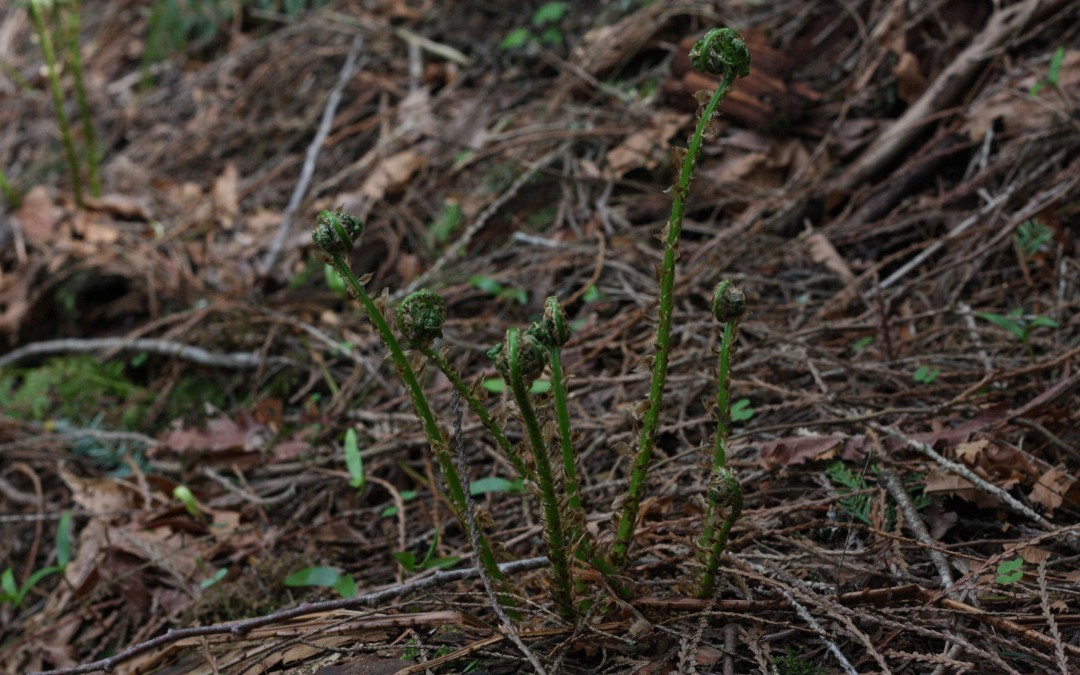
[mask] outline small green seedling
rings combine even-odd
[[[531,22],[533,29],[541,31],[537,34],[528,28],[523,27],[513,30],[500,42],[500,49],[505,51],[519,49],[531,44],[539,43],[544,45],[555,46],[562,44],[564,38],[556,25],[566,15],[568,2],[549,2],[540,6],[533,14]]]
[[[854,341],[850,345],[850,347],[853,351],[858,352],[862,351],[874,342],[874,338],[870,336],[865,336]]]
[[[53,574],[64,572],[71,559],[70,539],[71,511],[64,511],[59,521],[55,541],[57,564],[40,569],[32,573],[21,586],[17,585],[12,567],[8,566],[0,576],[0,604],[10,604],[15,608],[19,607],[27,594],[43,579]]]
[[[418,563],[415,553],[411,551],[399,551],[391,553],[407,572],[412,573],[423,570],[436,569],[444,569],[452,567],[460,561],[460,557],[456,556],[439,557],[435,555],[439,540],[437,532],[431,544],[422,559]]]
[[[173,491],[173,497],[181,502],[186,510],[193,518],[200,518],[200,511],[198,503],[191,490],[185,485],[176,485]]]
[[[863,493],[869,488],[864,480],[855,474],[842,461],[837,461],[830,464],[826,471],[829,478],[832,483],[845,489],[841,492],[843,496],[838,500],[838,504],[844,512],[867,525],[871,525],[870,512],[872,506],[870,496]]]
[[[437,219],[429,226],[429,230],[433,239],[436,244],[444,244],[449,238],[464,222],[464,215],[460,206],[456,201],[447,200],[445,203]]]
[[[1059,324],[1049,317],[1036,316],[1029,318],[1024,316],[1021,308],[1013,309],[1007,316],[986,312],[979,312],[975,315],[1009,332],[1022,343],[1030,355],[1034,356],[1034,350],[1030,342],[1031,331],[1039,327],[1057,328]]]
[[[1053,231],[1038,219],[1030,219],[1024,221],[1018,228],[1014,236],[1017,245],[1024,257],[1030,258],[1040,251],[1053,240]]]
[[[220,568],[211,576],[200,582],[201,589],[205,590],[214,586],[221,582],[228,574],[228,568]]]
[[[404,490],[400,492],[400,496],[403,502],[408,502],[414,500],[418,495],[417,491],[413,490]],[[380,512],[380,516],[385,517],[395,516],[398,512],[398,507],[395,505],[391,505],[386,507]]]
[[[1018,583],[1022,578],[1024,574],[1021,568],[1024,562],[1022,558],[1018,557],[1014,559],[1001,562],[997,568],[997,575],[995,579],[996,584],[1004,586],[1012,586]]]
[[[346,433],[343,446],[345,456],[346,466],[350,477],[349,486],[361,491],[366,483],[363,461],[361,454],[358,447],[357,435],[355,429],[349,429]]]
[[[730,417],[733,422],[745,421],[751,419],[754,415],[756,411],[751,406],[750,400],[744,398],[733,403],[730,407]]]
[[[1060,89],[1060,73],[1066,54],[1064,46],[1059,46],[1055,51],[1050,60],[1047,71],[1047,75],[1036,82],[1032,86],[1029,90],[1029,97],[1036,97],[1042,89],[1046,87],[1056,90]]]
[[[474,275],[469,278],[469,283],[480,290],[499,299],[513,301],[520,305],[525,305],[528,301],[528,296],[525,290],[513,287],[507,287],[495,280],[489,277],[481,275]]]
[[[354,598],[357,594],[357,586],[354,578],[350,575],[342,573],[339,569],[331,567],[314,566],[302,569],[286,578],[284,584],[291,587],[320,587],[331,588],[342,598]]]
[[[921,384],[930,384],[936,380],[940,373],[940,369],[936,368],[932,368],[924,365],[917,368],[913,375],[913,380]]]

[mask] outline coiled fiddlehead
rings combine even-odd
[[[408,344],[413,347],[428,347],[435,339],[443,337],[442,328],[446,320],[447,306],[445,300],[435,292],[425,289],[421,289],[406,296],[399,305],[396,314],[398,327]]]
[[[693,67],[700,72],[721,75],[731,73],[738,77],[746,77],[750,71],[751,57],[745,42],[737,32],[728,28],[714,28],[694,44],[689,54]]]
[[[316,216],[316,225],[312,232],[312,240],[325,255],[344,254],[351,252],[362,236],[364,229],[363,222],[357,217],[342,211],[335,211],[323,210]]]

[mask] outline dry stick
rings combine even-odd
[[[1006,504],[1010,509],[1034,521],[1047,530],[1053,530],[1055,526],[1046,519],[1016,499],[1005,490],[984,480],[969,469],[961,464],[949,460],[941,455],[928,445],[889,428],[874,422],[869,422],[872,428],[904,442],[908,448],[915,450],[928,457],[947,470],[964,478],[971,482],[978,488],[996,497]]]
[[[506,635],[522,653],[539,675],[547,675],[546,671],[536,655],[525,645],[509,617],[499,602],[489,575],[480,566],[479,575],[490,605],[503,626]],[[460,475],[467,478],[469,474],[469,467],[465,452],[462,420],[461,397],[457,390],[453,390],[451,412],[453,422],[455,458]],[[480,540],[475,515],[476,505],[470,493],[466,492],[464,517],[473,551],[480,551]]]
[[[899,507],[901,512],[918,541],[926,546],[928,554],[938,573],[942,589],[951,597],[955,596],[955,591],[949,591],[955,582],[950,570],[948,562],[940,550],[940,546],[930,535],[910,499],[901,479],[892,469],[883,469],[878,473],[887,490]]]
[[[63,339],[31,343],[0,357],[0,369],[25,359],[40,356],[65,353],[93,353],[110,350],[121,350],[145,352],[184,359],[203,366],[232,369],[256,369],[263,360],[255,353],[240,352],[223,354],[210,352],[202,348],[168,340],[148,338],[129,339],[123,338],[95,338],[93,339]],[[289,359],[275,358],[268,360],[279,363],[292,363]]]
[[[803,601],[821,608],[844,630],[862,644],[868,655],[876,661],[882,673],[887,675],[891,672],[883,656],[878,652],[869,636],[854,623],[852,617],[860,618],[854,611],[816,593],[803,582],[780,568],[769,569],[736,556],[735,560],[750,570],[742,569],[740,573],[767,583],[781,592],[792,603],[798,595]],[[810,613],[804,607],[799,613],[805,619]],[[803,605],[794,605],[797,609]]]
[[[492,216],[508,201],[513,198],[534,175],[548,165],[565,150],[568,144],[564,144],[533,162],[528,162],[529,168],[518,177],[506,190],[478,215],[475,221],[467,227],[450,248],[427,270],[409,283],[407,287],[391,294],[391,301],[396,302],[409,293],[428,284],[429,280],[445,266],[453,262],[461,256],[474,237]]]
[[[357,35],[353,40],[337,81],[327,101],[318,129],[307,150],[300,178],[283,213],[282,219],[270,249],[264,258],[261,273],[264,277],[269,275],[280,254],[292,224],[293,218],[306,194],[312,178],[319,153],[325,140],[329,134],[337,108],[341,101],[345,87],[355,74],[358,68],[357,60],[363,45],[363,36]]]
[[[963,97],[968,95],[970,83],[1008,41],[1017,36],[1032,22],[1052,13],[1069,3],[1064,0],[1027,0],[995,12],[980,33],[931,84],[915,103],[883,133],[873,143],[838,180],[837,188],[842,191],[850,190],[884,169],[916,141],[931,121],[936,120],[938,114],[957,104]]]
[[[309,603],[257,617],[229,623],[170,630],[165,634],[132,646],[111,657],[74,667],[32,673],[29,675],[70,675],[104,670],[109,672],[118,665],[146,652],[192,637],[229,634],[239,638],[253,629],[316,613],[367,606],[377,606],[386,601],[406,594],[451,582],[474,578],[479,575],[478,567],[466,569],[436,572],[432,576],[407,582],[352,598]],[[506,575],[545,567],[549,560],[545,557],[534,557],[499,565],[499,570]]]

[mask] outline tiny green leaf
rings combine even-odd
[[[503,290],[503,286],[497,281],[489,277],[481,275],[474,275],[469,278],[469,284],[486,293],[498,296]]]
[[[180,501],[183,505],[188,513],[193,517],[199,517],[200,513],[197,501],[190,489],[185,485],[176,485],[173,491],[173,497]]]
[[[354,598],[357,594],[357,586],[355,580],[351,575],[343,574],[338,581],[333,587],[336,593],[341,597],[347,599]]]
[[[532,18],[532,24],[537,27],[560,21],[566,15],[567,6],[567,2],[548,2],[538,8],[535,12]]]
[[[364,487],[366,481],[364,473],[363,459],[360,453],[358,446],[356,430],[351,428],[347,430],[344,441],[344,450],[347,469],[350,476],[349,485],[358,490]]]
[[[0,587],[3,591],[5,600],[12,600],[17,596],[18,591],[12,568],[9,565],[0,576]]]
[[[407,572],[414,572],[416,568],[416,563],[415,554],[410,551],[397,551],[392,553],[392,555]]]
[[[61,516],[58,524],[58,528],[55,541],[56,543],[57,561],[60,568],[64,568],[70,563],[71,547],[70,532],[72,516],[71,510],[65,510]]]
[[[730,416],[732,421],[743,421],[751,419],[756,411],[750,406],[750,400],[744,398],[732,404],[730,408]]]
[[[437,557],[425,560],[420,567],[423,569],[446,569],[454,566],[459,562],[461,558],[457,556],[450,556],[446,557]]]
[[[205,590],[219,583],[228,573],[228,568],[221,568],[212,576],[200,582],[200,587]]]
[[[583,302],[589,303],[596,302],[602,299],[602,295],[595,284],[590,284],[582,297]]]
[[[977,312],[976,316],[997,326],[1013,334],[1018,339],[1023,340],[1027,337],[1023,326],[1016,321],[1010,318],[996,314],[987,312]]]
[[[291,587],[304,586],[312,586],[334,588],[340,581],[342,574],[337,568],[321,566],[312,566],[300,570],[292,574],[285,579],[284,584]]]
[[[852,350],[857,352],[864,349],[874,342],[874,338],[870,336],[866,336],[853,341],[850,346]]]
[[[517,28],[506,35],[500,44],[500,49],[505,51],[519,48],[524,46],[531,38],[531,34],[527,28]]]
[[[1000,585],[1010,586],[1015,584],[1021,580],[1024,574],[1022,570],[1023,562],[1023,558],[1018,558],[1001,562],[997,568],[998,575],[994,582]]]
[[[937,378],[940,373],[940,369],[936,368],[931,368],[924,365],[917,368],[913,375],[913,379],[917,382],[924,384],[930,384]]]
[[[476,496],[489,493],[519,493],[523,491],[523,481],[519,479],[512,481],[499,477],[486,477],[472,482],[470,485],[470,491],[471,495]]]

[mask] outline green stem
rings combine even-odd
[[[441,370],[461,397],[478,417],[483,425],[487,429],[511,462],[522,478],[532,478],[531,473],[524,459],[491,416],[480,400],[476,398],[457,372],[450,365],[445,359],[431,348],[422,346],[417,349]]]
[[[643,422],[637,450],[631,470],[631,477],[612,548],[612,560],[617,565],[624,565],[633,536],[655,440],[663,399],[663,392],[666,381],[670,345],[675,267],[686,202],[704,134],[725,94],[735,80],[736,73],[729,68],[707,104],[691,138],[675,190],[671,215],[666,230],[664,255],[659,282],[660,290],[655,352],[647,410]]]
[[[64,38],[68,49],[68,56],[71,66],[76,97],[81,119],[83,135],[87,153],[88,177],[91,193],[95,197],[101,197],[101,185],[99,173],[99,158],[96,136],[92,122],[84,81],[78,35],[79,29],[79,1],[73,0],[70,6],[66,8],[65,34]]]
[[[708,534],[704,534],[701,541],[705,559],[705,565],[697,590],[698,597],[704,599],[712,595],[720,559],[726,547],[733,524],[741,514],[743,504],[741,488],[733,473],[726,469],[714,472],[709,491],[709,513],[707,519]]]
[[[71,134],[69,119],[64,108],[64,103],[55,51],[51,37],[43,16],[41,7],[35,2],[29,2],[28,6],[46,63],[51,92],[61,133],[66,159],[71,177],[74,196],[76,204],[81,209],[83,205],[82,192],[82,180],[77,156]]]
[[[726,456],[727,443],[730,432],[730,357],[736,335],[737,321],[726,321],[724,327],[717,368],[716,425],[714,457],[708,499],[709,508],[700,541],[704,568],[698,586],[697,597],[708,598],[712,592],[721,556],[726,546],[729,533],[742,508],[741,486],[727,467]]]
[[[726,446],[730,431],[730,355],[734,340],[736,326],[734,321],[727,321],[724,327],[717,369],[716,422],[716,432],[713,467],[714,471],[721,468],[726,467]]]
[[[566,386],[561,363],[561,350],[557,347],[549,347],[549,363],[551,368],[555,410],[564,470],[564,488],[569,508],[576,516],[580,515],[581,527],[584,522],[584,511],[580,496],[580,486],[576,466],[576,458],[573,446],[568,409]],[[572,540],[578,536],[576,525],[570,533]]]
[[[509,364],[510,386],[530,442],[544,515],[544,524],[548,538],[549,556],[552,566],[554,586],[553,590],[557,606],[564,619],[573,621],[575,612],[573,604],[569,562],[566,549],[566,541],[554,477],[542,431],[529,397],[528,390],[521,373],[520,352],[520,337],[518,329],[512,328],[507,331],[505,347]]]
[[[382,313],[364,289],[340,253],[330,253],[331,263],[350,288],[390,353],[391,358],[407,390],[449,489],[451,502],[461,523],[465,527],[466,498],[463,484],[449,452],[447,441],[443,435],[415,374],[399,343]],[[496,579],[503,578],[486,537],[481,536],[478,554],[482,564],[491,576]]]

